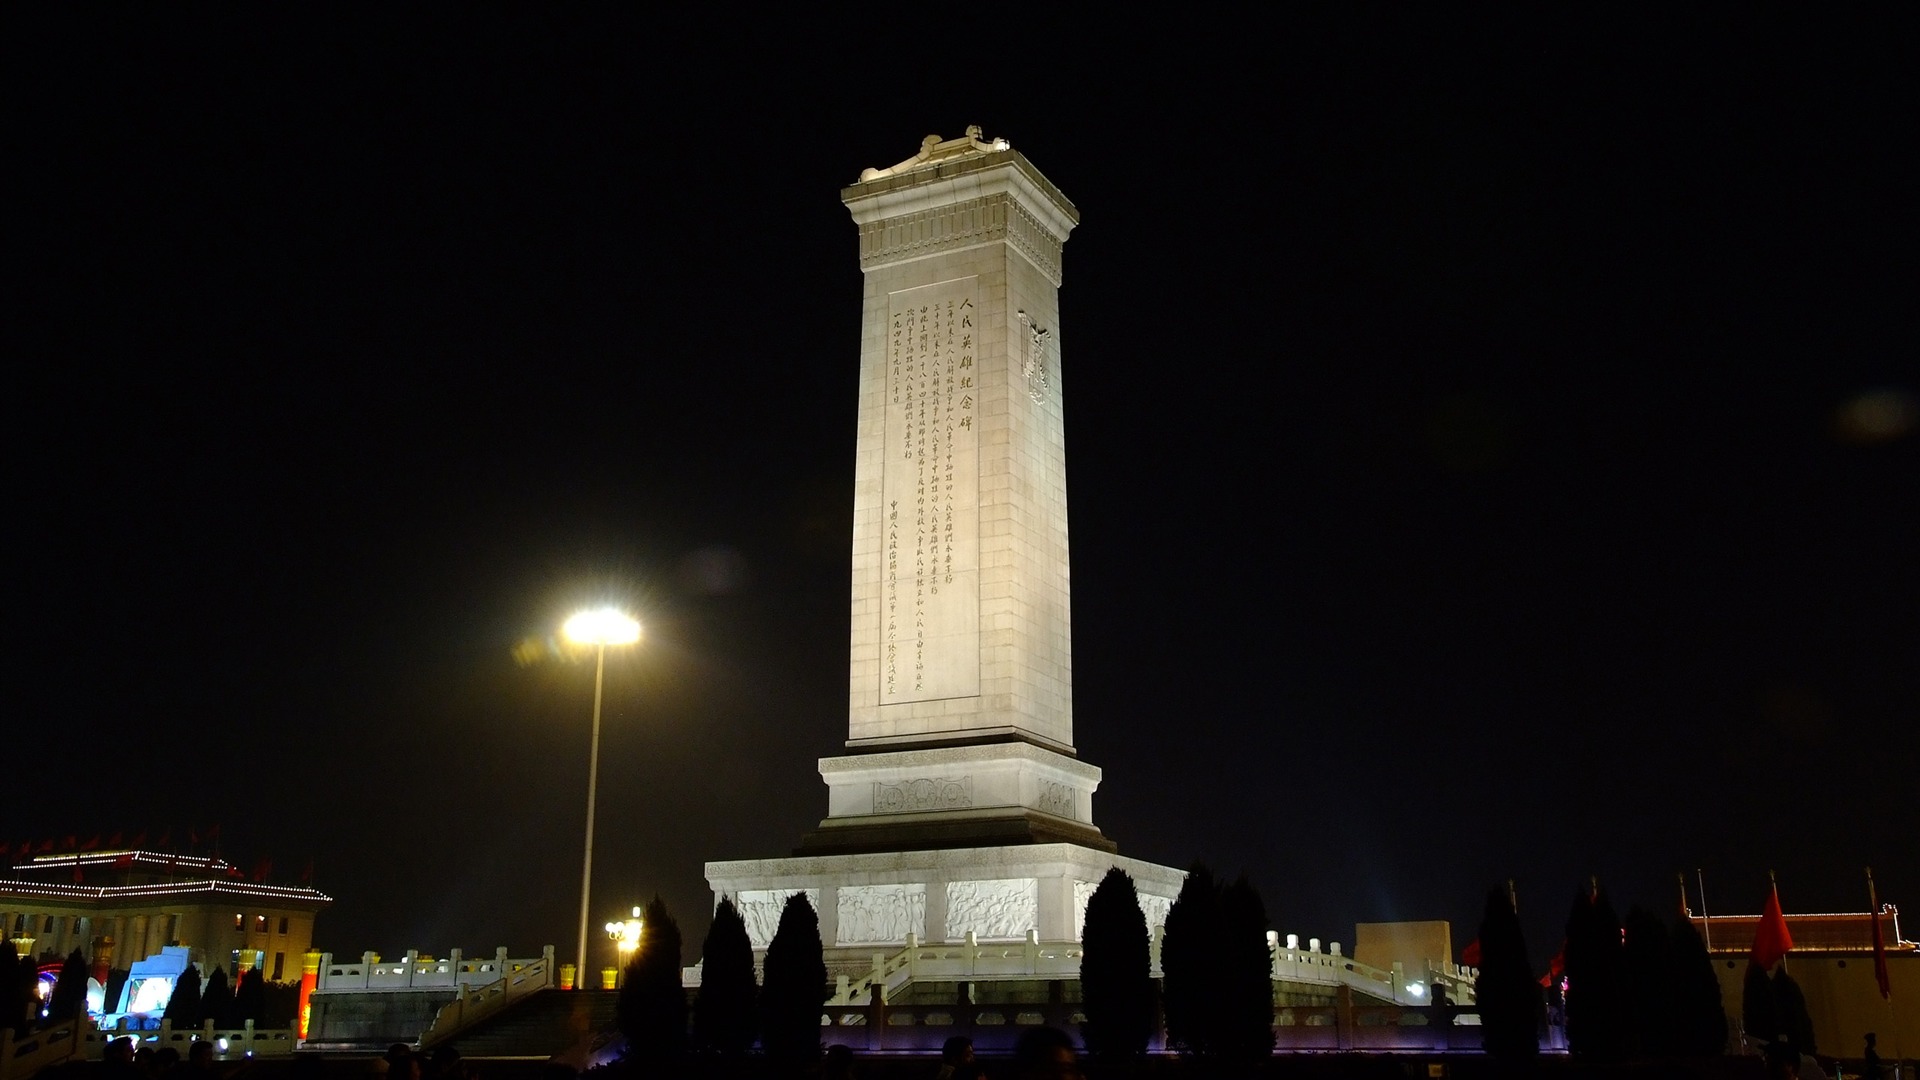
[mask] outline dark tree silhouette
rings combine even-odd
[[[819,1057],[821,1004],[829,993],[817,914],[804,892],[790,895],[764,959],[764,979],[760,994],[762,1045],[768,1056],[786,1065],[815,1062]]]
[[[1674,995],[1674,1052],[1681,1056],[1712,1056],[1724,1053],[1727,1039],[1727,1022],[1719,981],[1713,967],[1713,961],[1698,930],[1689,919],[1682,917],[1675,921],[1669,933],[1672,983]]]
[[[681,934],[662,899],[657,895],[645,906],[640,943],[626,969],[616,1004],[616,1025],[627,1041],[627,1054],[637,1062],[668,1063],[680,1060],[685,1055],[688,1014],[681,976]]]
[[[264,1027],[265,1005],[265,983],[263,970],[256,966],[242,973],[237,981],[226,1026],[240,1027],[248,1020],[254,1020],[257,1027]]]
[[[1168,913],[1161,946],[1164,1010],[1168,1042],[1189,1054],[1204,1055],[1211,1051],[1211,1030],[1215,1009],[1214,998],[1220,985],[1220,927],[1218,889],[1210,869],[1198,861],[1192,867]]]
[[[1566,925],[1567,1037],[1571,1054],[1604,1062],[1620,1060],[1629,1052],[1630,1024],[1620,923],[1604,890],[1595,887],[1577,893]]]
[[[755,980],[752,946],[743,921],[731,899],[723,897],[716,909],[702,949],[702,979],[693,1010],[694,1044],[701,1050],[728,1055],[742,1055],[750,1049],[754,1038],[754,1004],[758,989]]]
[[[1791,977],[1783,963],[1772,976],[1773,997],[1781,1030],[1795,1052],[1813,1056],[1818,1053],[1811,1017],[1804,995],[1797,982]]]
[[[80,949],[75,949],[66,957],[50,997],[47,1019],[51,1022],[59,1022],[72,1019],[84,1012],[89,974],[86,960]]]
[[[1146,1050],[1154,1028],[1153,986],[1150,971],[1150,939],[1132,878],[1116,867],[1109,870],[1091,896],[1086,909],[1081,967],[1082,998],[1086,1020],[1083,1032],[1088,1051],[1095,1056],[1111,1058],[1139,1055]]]
[[[1746,1036],[1768,1043],[1781,1041],[1785,1031],[1776,1002],[1772,983],[1766,970],[1749,960],[1743,982],[1742,1020]]]
[[[1219,1057],[1235,1061],[1258,1061],[1271,1056],[1274,1045],[1272,975],[1272,957],[1265,937],[1270,925],[1264,905],[1255,887],[1242,875],[1222,890],[1219,903],[1221,934],[1220,994],[1213,1042]]]
[[[18,1029],[24,1021],[29,1000],[28,989],[21,973],[22,963],[18,958],[11,942],[0,937],[0,1031]]]
[[[1666,925],[1661,918],[1637,905],[1630,909],[1623,923],[1624,936],[1623,957],[1630,993],[1626,1003],[1630,1023],[1628,1044],[1640,1057],[1677,1057],[1675,963]]]
[[[202,1011],[202,981],[197,967],[190,963],[177,979],[162,1016],[175,1029],[185,1029],[200,1026]]]
[[[1526,947],[1522,928],[1507,887],[1497,886],[1488,891],[1477,936],[1481,946],[1481,962],[1475,984],[1475,994],[1482,1025],[1483,1048],[1488,1055],[1505,1061],[1523,1061],[1537,1056],[1543,1002]]]
[[[198,1023],[212,1022],[217,1026],[225,1026],[232,1007],[232,994],[224,968],[217,966],[211,976],[206,979],[203,989]]]

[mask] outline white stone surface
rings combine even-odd
[[[842,195],[860,228],[865,283],[852,568],[848,746],[857,749],[1009,733],[1072,752],[1069,573],[1058,295],[1060,249],[1078,213],[1019,153],[949,139],[931,168],[911,168],[849,189]],[[935,508],[918,453],[946,431],[928,426],[923,445],[917,404],[909,427],[903,388],[932,393],[908,373],[939,364],[941,416],[946,415],[946,329],[928,322],[928,354],[894,346],[911,310],[917,350],[920,308],[929,316],[970,299],[976,312],[970,356],[964,335],[953,342],[954,439],[939,446],[956,459],[951,493],[941,469],[939,494],[952,500]],[[938,550],[941,594],[922,593],[921,556],[934,556],[916,512],[914,546],[907,548],[903,510],[919,510],[923,496],[938,513],[942,539],[951,509],[956,541]],[[962,435],[975,440],[974,476],[967,478]],[[973,387],[960,387],[962,356],[972,361]],[[964,577],[967,556],[977,564],[977,579]],[[1054,807],[1065,807],[1070,792],[1056,789]],[[956,570],[951,584],[944,579],[949,554]],[[974,420],[962,428],[969,402]]]
[[[1032,809],[1092,826],[1092,797],[1101,780],[1101,771],[1074,758],[1025,743],[1012,743],[868,753],[821,759],[818,768],[829,789],[828,820],[822,826],[863,823],[875,817],[936,813],[946,817],[986,816],[1012,808]]]
[[[805,890],[821,912],[823,943],[861,959],[869,959],[873,946],[904,946],[905,934],[884,941],[874,940],[876,922],[839,927],[840,892],[882,886],[916,886],[924,897],[923,940],[938,941],[952,932],[949,884],[975,883],[959,893],[968,905],[960,918],[968,920],[987,903],[976,883],[1029,880],[1034,883],[1033,928],[1044,941],[1079,940],[1084,902],[1082,882],[1088,890],[1114,866],[1132,875],[1152,925],[1164,922],[1164,911],[1178,892],[1185,873],[1171,868],[1064,843],[713,862],[705,868],[717,902],[720,896],[765,898],[764,932],[770,937],[787,894]],[[855,900],[850,911],[866,912],[869,900]]]

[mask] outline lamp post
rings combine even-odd
[[[640,623],[612,607],[576,613],[564,624],[563,633],[574,643],[594,645],[596,652],[595,688],[591,735],[582,882],[577,947],[578,964],[575,984],[576,988],[584,986],[587,972],[587,941],[597,785],[597,774],[606,646],[636,643],[640,637]]]
[[[619,966],[618,970],[617,983],[624,981],[624,973],[631,963],[634,953],[638,946],[643,928],[642,911],[641,906],[632,906],[630,918],[620,921],[612,921],[605,924],[605,929],[609,937],[615,942]]]

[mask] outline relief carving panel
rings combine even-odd
[[[873,783],[873,813],[900,813],[968,807],[973,805],[973,783],[971,775],[954,778],[916,778],[896,784]]]
[[[837,893],[837,940],[839,945],[903,944],[909,933],[924,937],[926,897],[926,887],[922,883],[866,886],[841,886]]]
[[[949,940],[960,940],[970,931],[980,940],[1023,940],[1028,931],[1038,927],[1038,880],[1033,878],[947,882],[947,918],[946,935]]]

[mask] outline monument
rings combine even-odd
[[[916,155],[890,168],[866,170],[841,196],[857,224],[864,285],[852,562],[848,753],[820,760],[829,812],[791,857],[707,863],[706,876],[716,895],[735,899],[757,949],[766,947],[788,894],[804,890],[818,909],[827,959],[865,967],[875,951],[909,941],[1078,941],[1087,898],[1110,866],[1132,874],[1151,928],[1161,925],[1184,873],[1120,856],[1094,823],[1093,799],[1102,771],[1077,759],[1073,743],[1068,530],[1058,309],[1062,247],[1079,218],[1074,205],[1019,152],[971,127],[958,139],[927,136]]]

